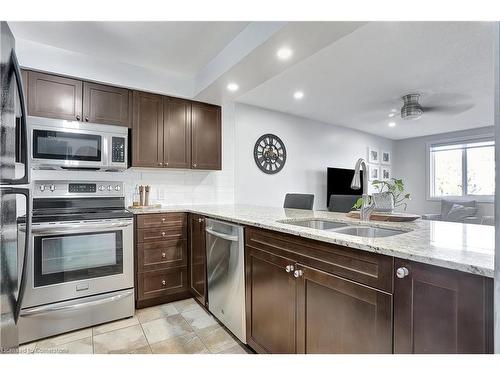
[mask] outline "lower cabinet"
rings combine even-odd
[[[202,305],[207,305],[207,301],[206,262],[205,218],[203,216],[194,214],[189,214],[188,220],[189,224],[189,287],[192,294]]]
[[[394,284],[394,353],[416,353],[420,354],[433,353],[447,354],[452,353],[493,353],[493,279],[405,260],[396,259],[395,263],[396,273]]]
[[[135,240],[136,294],[136,307],[141,308],[189,297],[188,273],[187,238],[187,215],[183,213],[166,213],[164,214],[155,214],[137,215],[135,222],[136,229]]]
[[[372,265],[371,269],[384,270],[390,274],[392,269],[387,267],[387,263],[392,264],[392,258],[381,256],[374,256],[368,259],[361,252],[358,259],[355,251],[333,245],[318,244],[314,241],[252,228],[246,228],[246,286],[247,342],[258,353],[392,353],[392,294],[388,292],[337,275],[322,269],[349,268],[354,279],[361,277],[361,270],[366,270],[368,263]],[[380,275],[373,283],[380,284],[380,280],[386,280],[386,275]],[[324,265],[320,256],[324,251]]]

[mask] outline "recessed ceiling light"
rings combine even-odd
[[[387,116],[391,118],[395,116],[395,114],[393,113],[391,113]]]
[[[283,60],[287,60],[288,59],[292,56],[293,52],[290,48],[286,47],[282,47],[277,51],[277,55],[279,59]]]
[[[294,98],[298,100],[302,99],[304,97],[304,93],[301,91],[296,91],[293,95]]]
[[[392,110],[391,108],[391,112],[395,113],[396,111],[397,113],[397,109],[393,108]]]
[[[394,122],[389,122],[388,125],[390,127],[395,127],[396,125],[396,123]]]
[[[234,92],[238,90],[239,88],[238,84],[234,83],[230,83],[227,85],[227,89],[232,92]]]

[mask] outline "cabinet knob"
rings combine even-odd
[[[197,164],[195,163],[192,165],[195,169],[197,166]]]
[[[163,257],[161,258],[166,258],[166,253],[164,252],[162,252],[161,256]]]
[[[166,161],[165,166],[168,166],[170,164],[167,162]]]
[[[81,118],[80,115],[76,115],[76,120],[80,121]]]
[[[166,281],[164,280],[162,280],[162,285],[165,286],[166,285]]]
[[[294,271],[294,266],[292,265],[288,265],[285,267],[285,271],[288,273],[291,273],[289,272]]]
[[[163,232],[161,234],[164,238],[166,234],[166,232]]]
[[[396,270],[396,276],[401,279],[404,278],[409,275],[409,270],[405,267],[401,267]]]
[[[166,221],[166,218],[161,218],[161,221],[164,222]]]
[[[295,270],[293,275],[294,275],[295,278],[299,278],[299,277],[303,276],[303,271],[301,270]]]
[[[85,117],[85,121],[88,122],[89,120],[89,118],[87,117]]]
[[[159,166],[163,166],[163,163],[161,162],[158,163]]]
[[[198,218],[198,222],[201,223],[203,222],[203,218]]]

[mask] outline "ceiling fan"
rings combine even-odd
[[[466,95],[458,94],[436,94],[429,97],[427,101],[435,103],[435,105],[429,106],[423,106],[418,102],[422,94],[414,93],[410,93],[401,97],[403,104],[400,111],[402,120],[419,119],[424,113],[431,112],[438,112],[450,115],[454,115],[462,113],[474,107],[474,103],[456,103],[468,97]]]

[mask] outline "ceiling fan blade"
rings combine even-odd
[[[463,103],[465,104],[451,105],[443,105],[429,106],[423,107],[424,114],[428,112],[441,112],[439,113],[454,115],[462,113],[467,111],[473,108],[475,104],[471,103]]]

